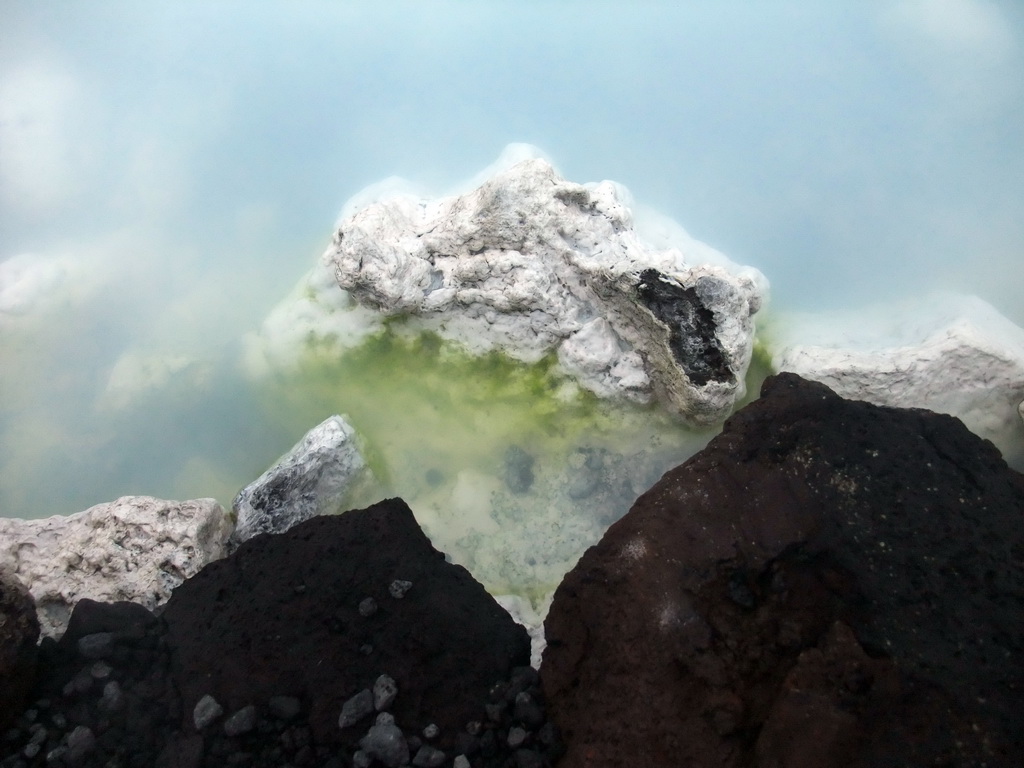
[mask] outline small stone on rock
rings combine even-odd
[[[432,723],[423,728],[422,734],[425,739],[430,740],[437,738],[440,733],[439,727],[436,724]]]
[[[391,713],[385,712],[380,712],[375,719],[375,725],[393,725],[395,722],[395,718]]]
[[[508,733],[507,739],[507,743],[510,748],[516,749],[523,745],[526,739],[527,733],[523,728],[517,726],[511,728]]]
[[[125,699],[124,694],[119,684],[115,679],[106,683],[104,687],[102,696],[98,704],[102,712],[111,713],[119,711],[124,707]]]
[[[381,674],[374,683],[373,694],[374,708],[379,711],[388,709],[394,701],[398,692],[397,684],[391,677]]]
[[[392,581],[389,587],[389,592],[391,596],[397,599],[402,599],[412,586],[412,581],[395,579],[397,580]]]
[[[339,718],[339,728],[346,728],[354,724],[374,711],[374,700],[373,695],[369,689],[364,689],[344,703],[341,714]]]
[[[396,768],[409,762],[409,752],[408,745],[402,732],[396,725],[375,725],[370,728],[367,734],[359,742],[360,747],[369,755],[390,768]]]
[[[358,609],[361,616],[366,617],[372,616],[377,612],[378,608],[376,601],[372,597],[368,597],[360,602]]]
[[[64,757],[65,761],[70,765],[77,765],[84,761],[87,755],[95,748],[96,740],[92,730],[85,726],[78,726],[67,736],[67,752]]]
[[[108,657],[113,652],[113,634],[109,632],[101,632],[82,636],[77,643],[77,647],[80,655],[91,660],[97,660]]]
[[[422,745],[416,753],[412,761],[413,765],[419,768],[438,768],[445,763],[446,756],[444,752],[428,745]]]
[[[111,666],[102,661],[97,661],[92,667],[90,671],[91,676],[95,679],[100,680],[104,679],[110,676],[112,670]]]
[[[193,718],[194,724],[197,730],[201,730],[211,724],[223,714],[223,709],[215,699],[211,695],[207,694],[200,699],[195,706],[193,713]]]
[[[256,708],[252,705],[248,705],[233,714],[224,721],[224,733],[229,737],[239,736],[252,731],[255,727],[257,719]]]

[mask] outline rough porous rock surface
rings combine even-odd
[[[752,354],[755,313],[760,309],[765,280],[756,270],[738,267],[706,246],[689,241],[689,252],[651,248],[637,234],[624,190],[610,182],[584,186],[561,179],[546,161],[535,158],[516,163],[465,195],[431,200],[396,195],[368,205],[341,223],[324,258],[334,267],[338,283],[360,304],[390,316],[417,316],[426,327],[478,351],[498,348],[519,359],[534,361],[555,351],[563,368],[594,393],[646,401],[654,394],[690,422],[703,425],[720,422],[744,393],[744,377]]]
[[[784,374],[765,380],[761,398],[732,417],[705,450],[666,475],[580,561],[557,591],[547,621],[542,677],[551,716],[562,729],[569,749],[561,766],[788,766],[792,768],[897,765],[1015,766],[1024,764],[1024,732],[1020,729],[1024,676],[1024,477],[1007,467],[996,450],[949,416],[843,400],[824,386]]]
[[[73,515],[34,520],[0,517],[0,567],[10,568],[28,588],[35,599],[43,636],[60,636],[75,604],[83,597],[105,602],[134,601],[152,609],[166,602],[173,589],[210,562],[223,556],[232,525],[228,516],[215,500],[168,501],[144,496],[126,496]]]
[[[0,567],[0,693],[0,730],[7,727],[9,723],[23,708],[34,680],[36,659],[36,646],[40,629],[33,599],[27,590],[14,575]]]
[[[1024,330],[998,313],[992,306],[974,296],[944,295],[896,308],[888,308],[878,316],[864,311],[849,315],[796,315],[780,320],[773,336],[773,366],[825,384],[842,396],[888,406],[925,408],[958,417],[975,433],[994,442],[1013,466],[1024,467],[1024,422],[1020,413],[1024,402]]]
[[[212,695],[229,713],[250,705],[264,706],[275,695],[297,696],[308,709],[311,729],[316,743],[333,744],[358,741],[371,723],[361,717],[353,727],[338,728],[344,703],[387,674],[399,690],[390,711],[401,728],[417,732],[433,722],[442,729],[436,743],[450,749],[458,729],[475,716],[491,685],[507,678],[512,667],[529,663],[529,637],[463,568],[449,563],[431,545],[402,500],[389,500],[365,509],[311,519],[280,535],[251,538],[230,557],[212,564],[176,590],[163,615],[168,625],[176,678],[188,714],[203,696]]]
[[[311,517],[336,511],[353,483],[359,480],[366,467],[358,446],[355,431],[341,416],[334,415],[312,429],[287,453],[255,481],[240,491],[233,502],[233,509],[237,516],[236,526],[231,538],[232,547],[261,533],[280,533]]]
[[[261,536],[245,544],[211,575],[205,569],[195,590],[180,588],[166,614],[157,617],[136,603],[104,604],[85,599],[77,604],[61,641],[46,638],[40,646],[39,675],[28,706],[0,737],[0,768],[30,768],[65,765],[80,768],[221,768],[225,766],[338,768],[401,765],[474,768],[551,767],[563,750],[554,726],[548,721],[536,670],[515,664],[527,656],[525,634],[459,569],[414,535],[410,512],[399,500],[357,513],[340,527],[341,518],[318,518],[277,536]],[[271,561],[266,549],[295,550]],[[395,567],[412,578],[392,579]],[[211,613],[225,613],[228,621],[217,621]]]

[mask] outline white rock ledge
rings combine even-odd
[[[106,602],[133,601],[153,609],[167,601],[173,589],[209,563],[223,556],[232,525],[228,515],[214,499],[167,501],[145,496],[127,496],[72,515],[33,520],[0,517],[0,567],[11,570],[35,598],[43,636],[60,637],[75,604],[83,598]]]
[[[324,257],[291,295],[268,316],[259,335],[246,339],[246,365],[255,376],[285,364],[308,344],[350,347],[382,327],[384,318],[402,317],[406,330],[434,332],[478,355],[497,349],[515,359],[532,363],[553,352],[564,372],[598,396],[645,402],[658,398],[692,424],[703,426],[721,422],[745,393],[744,379],[753,348],[754,319],[768,287],[758,270],[738,266],[662,217],[645,213],[654,248],[635,229],[627,191],[612,182],[582,185],[562,180],[545,160],[528,156],[530,148],[512,146],[479,187],[464,194],[432,199],[392,191],[349,206]]]
[[[780,317],[770,334],[773,368],[824,383],[843,397],[868,401],[880,405],[923,408],[956,416],[973,432],[994,442],[1011,464],[1024,465],[1024,331],[982,300],[972,296],[943,294],[898,306],[843,313],[796,314]]]

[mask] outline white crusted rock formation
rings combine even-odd
[[[233,508],[237,516],[236,528],[231,538],[231,545],[235,546],[261,533],[280,533],[303,521],[326,512],[335,511],[351,488],[367,470],[358,446],[355,431],[341,416],[334,415],[312,429],[288,452],[256,480],[240,491],[233,502]]]
[[[1024,331],[977,297],[946,294],[899,306],[845,313],[788,315],[779,319],[770,335],[773,368],[824,383],[844,398],[865,400],[879,405],[922,408],[959,417],[970,430],[996,444],[1012,464],[1024,463],[1024,412]]]
[[[655,396],[695,426],[718,423],[742,395],[753,342],[753,319],[767,291],[767,280],[755,269],[736,265],[661,215],[638,208],[635,222],[627,191],[612,182],[582,185],[565,182],[531,146],[511,145],[465,194],[430,200],[396,188],[394,183],[373,187],[347,204],[333,243],[318,264],[265,321],[259,334],[245,338],[245,365],[254,376],[290,362],[304,349],[345,348],[384,328],[384,319],[402,317],[401,329],[434,332],[478,354],[495,349],[528,363],[554,352],[563,371],[600,396],[647,402]]]
[[[8,568],[28,587],[36,602],[43,636],[60,636],[74,606],[82,597],[104,602],[133,601],[152,609],[168,601],[172,590],[207,564],[223,556],[232,525],[228,516],[216,500],[167,501],[145,496],[127,496],[72,515],[33,520],[0,517],[0,568]]]
[[[476,353],[496,349],[529,363],[555,351],[563,369],[597,395],[646,401],[655,395],[692,424],[707,425],[721,421],[744,393],[744,378],[752,353],[755,315],[767,283],[757,270],[737,267],[715,251],[684,237],[674,239],[681,247],[653,248],[636,233],[626,191],[611,182],[583,185],[562,180],[546,161],[534,157],[498,172],[476,189],[460,196],[428,200],[408,195],[393,195],[364,206],[341,223],[324,258],[341,286],[359,305],[389,317],[406,316],[415,326],[458,342]]]

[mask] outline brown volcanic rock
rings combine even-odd
[[[825,387],[785,373],[765,381],[761,398],[732,417],[704,451],[665,475],[583,558],[560,586],[547,620],[542,678],[551,715],[563,731],[569,750],[559,768],[610,766],[785,766],[789,768],[929,764],[1024,765],[1024,743],[1019,714],[1024,701],[1024,477],[1008,468],[992,445],[970,434],[957,419],[924,411],[883,408],[841,399]]]
[[[279,535],[260,535],[242,544],[231,557],[211,564],[175,591],[163,615],[167,625],[174,678],[180,690],[187,730],[197,701],[210,693],[229,714],[251,704],[263,712],[272,696],[291,696],[300,699],[318,744],[353,746],[372,724],[371,716],[342,731],[337,723],[344,703],[386,673],[397,683],[398,694],[389,710],[405,733],[417,733],[432,722],[442,728],[437,744],[447,749],[468,720],[480,719],[489,688],[529,660],[528,636],[463,567],[447,563],[443,554],[433,548],[403,501],[395,499],[339,515],[313,518]],[[404,596],[394,597],[390,588],[396,580],[412,582]],[[370,615],[359,607],[366,598],[373,598],[377,609]]]
[[[26,698],[35,680],[37,652],[36,644],[40,633],[40,626],[34,601],[27,588],[12,574],[0,569],[0,730],[6,727],[22,710],[26,702]]]

